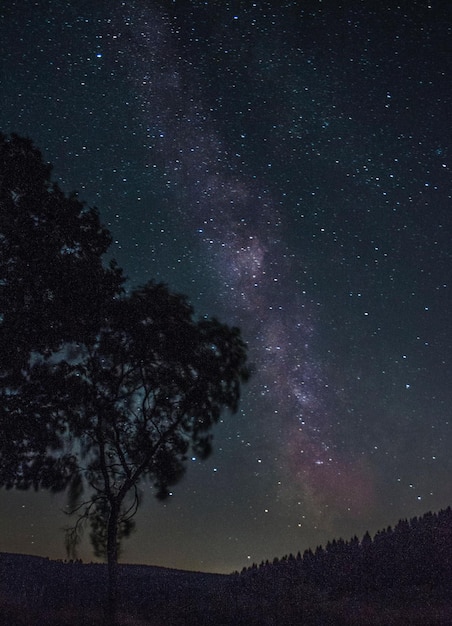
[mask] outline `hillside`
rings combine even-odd
[[[449,507],[435,514],[430,512],[419,518],[400,520],[394,528],[389,527],[376,533],[373,539],[367,532],[360,541],[356,536],[349,541],[333,540],[324,547],[318,546],[315,552],[307,550],[302,554],[292,555],[243,569],[239,577],[242,582],[241,592],[262,615],[272,615],[274,621],[249,621],[248,623],[278,623],[291,624],[301,620],[303,624],[379,624],[383,625],[404,624],[452,625],[452,511]]]
[[[428,513],[421,518],[402,520],[394,527],[380,531],[372,539],[367,532],[361,540],[355,537],[349,541],[334,540],[314,552],[310,550],[244,569],[241,574],[222,575],[181,571],[149,566],[120,565],[119,602],[122,623],[132,625],[231,625],[300,624],[312,625],[407,624],[444,625],[452,624],[452,512],[449,508],[436,514]],[[101,623],[102,604],[106,588],[106,566],[99,564],[65,563],[32,556],[1,553],[0,558],[0,626],[35,626],[93,625]]]
[[[93,625],[101,622],[102,605],[107,586],[107,567],[103,564],[86,564],[78,562],[52,561],[44,558],[25,555],[0,553],[0,626],[64,625],[68,624]],[[119,565],[119,576],[120,612],[124,617],[124,624],[165,624],[203,623],[199,621],[185,622],[185,613],[190,613],[197,620],[197,608],[209,604],[212,596],[220,595],[228,576],[175,570],[158,567],[137,565]]]

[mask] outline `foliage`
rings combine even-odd
[[[265,563],[244,568],[240,576],[245,580],[252,577],[260,590],[267,579],[274,588],[277,580],[283,580],[286,588],[304,581],[336,598],[350,594],[375,593],[385,592],[389,589],[401,589],[415,586],[419,589],[449,588],[452,574],[452,511],[450,507],[435,514],[428,512],[423,517],[399,520],[396,526],[378,531],[373,539],[367,531],[361,540],[355,537],[348,541],[342,539],[329,541],[325,548],[318,546],[314,553],[309,549],[295,558],[291,555]]]
[[[46,382],[38,388],[29,379],[30,370],[39,356],[48,359],[69,342],[84,341],[94,336],[109,304],[122,290],[123,277],[121,271],[112,260],[107,266],[101,261],[111,242],[110,233],[101,225],[96,208],[87,208],[74,194],[66,196],[56,184],[50,181],[51,168],[30,140],[14,135],[7,137],[0,133],[0,346],[0,419],[2,435],[0,439],[0,485],[24,489],[31,486],[58,490],[65,489],[74,470],[74,459],[60,448],[60,436],[63,425],[60,415],[47,410],[47,420],[43,419],[40,402],[44,402]]]
[[[27,363],[31,349],[46,355],[56,350],[65,342],[82,340],[89,334],[95,334],[110,300],[120,292],[123,279],[121,270],[112,261],[106,268],[101,259],[111,244],[110,232],[102,226],[96,209],[87,207],[73,194],[66,196],[58,185],[50,182],[51,166],[43,162],[42,156],[29,139],[13,135],[9,138],[0,134],[0,263],[1,341],[3,349],[0,355],[0,366],[3,373]]]
[[[159,499],[167,498],[171,486],[178,482],[185,472],[188,451],[204,460],[211,451],[211,428],[219,419],[223,408],[237,409],[241,382],[247,379],[246,351],[238,329],[228,327],[214,319],[193,320],[193,310],[184,296],[172,294],[164,285],[149,283],[115,302],[94,343],[86,345],[75,362],[62,361],[40,365],[34,369],[37,377],[47,380],[54,377],[61,382],[52,399],[52,411],[57,406],[71,406],[71,430],[74,435],[72,452],[80,457],[79,468],[74,475],[70,491],[75,506],[84,488],[94,495],[76,511],[91,521],[92,532],[96,526],[98,536],[107,536],[98,520],[107,520],[113,510],[118,517],[117,525],[129,531],[128,521],[139,505],[139,491],[135,488],[143,479],[151,482]]]
[[[246,347],[237,328],[231,328],[215,319],[194,320],[192,307],[184,296],[171,293],[165,285],[150,283],[126,293],[122,292],[123,274],[113,261],[106,267],[101,260],[111,243],[110,233],[100,224],[97,210],[87,208],[73,195],[67,197],[50,179],[50,168],[30,141],[13,135],[10,139],[0,135],[0,339],[5,349],[0,357],[1,401],[0,486],[24,488],[68,489],[70,511],[79,518],[67,537],[69,547],[75,549],[85,522],[90,522],[92,543],[97,554],[107,553],[109,562],[116,563],[120,540],[134,529],[132,519],[140,503],[139,485],[146,480],[152,484],[159,499],[167,498],[170,488],[184,476],[188,451],[204,460],[211,452],[211,430],[224,409],[237,410],[241,385],[247,378]]]

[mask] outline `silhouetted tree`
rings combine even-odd
[[[0,199],[0,293],[2,305],[0,332],[13,358],[2,358],[2,431],[11,439],[1,444],[1,482],[9,487],[69,488],[69,511],[77,515],[77,522],[67,535],[67,549],[74,552],[86,521],[90,526],[90,536],[96,554],[107,556],[109,575],[109,625],[114,623],[118,550],[121,538],[130,534],[140,501],[140,484],[146,480],[154,484],[156,497],[163,500],[185,472],[188,451],[203,460],[211,453],[211,430],[224,409],[237,411],[241,385],[247,378],[246,347],[237,328],[231,328],[214,319],[193,320],[193,310],[184,296],[171,293],[165,285],[151,283],[121,295],[122,273],[113,262],[106,270],[100,261],[110,242],[109,233],[100,225],[96,211],[87,209],[73,196],[67,198],[49,179],[50,170],[29,141],[14,137],[10,141],[3,137],[0,179],[14,179],[2,188]],[[24,332],[18,339],[16,349],[14,331]]]
[[[237,410],[241,383],[247,379],[246,350],[238,329],[229,327],[214,319],[193,320],[193,310],[185,297],[170,293],[164,285],[148,284],[112,304],[110,316],[96,339],[74,363],[64,360],[54,365],[46,364],[42,373],[37,370],[39,378],[60,380],[57,397],[53,397],[52,410],[58,401],[62,411],[70,410],[69,418],[73,435],[71,451],[79,461],[71,486],[72,510],[79,515],[79,521],[88,520],[97,552],[107,554],[113,590],[119,538],[128,534],[132,528],[132,519],[140,503],[139,484],[146,479],[154,485],[157,498],[164,499],[168,496],[170,487],[179,481],[185,472],[188,451],[203,460],[211,451],[211,428],[219,419],[223,409]],[[76,545],[80,522],[69,536],[69,544]],[[89,493],[89,499],[77,504],[83,492]]]

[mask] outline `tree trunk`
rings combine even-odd
[[[117,626],[117,600],[118,562],[117,564],[118,556],[117,540],[118,526],[119,508],[116,503],[110,503],[110,511],[107,528],[107,549],[108,583],[107,605],[105,612],[105,626]]]

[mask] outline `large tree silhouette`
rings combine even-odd
[[[238,330],[213,319],[194,320],[192,308],[184,296],[171,293],[165,285],[151,283],[121,294],[122,272],[113,264],[105,268],[100,260],[110,241],[108,232],[99,224],[97,212],[86,209],[74,196],[67,198],[57,187],[49,185],[49,169],[42,165],[39,153],[26,140],[2,138],[6,154],[0,175],[3,180],[17,171],[8,169],[9,160],[21,151],[27,157],[20,176],[0,196],[1,227],[0,232],[0,293],[3,312],[0,329],[14,358],[1,360],[3,405],[0,412],[2,433],[0,481],[8,487],[44,487],[56,490],[68,487],[70,510],[78,519],[67,535],[68,548],[75,548],[85,522],[90,525],[92,542],[97,554],[106,554],[109,566],[109,623],[113,623],[116,586],[116,567],[120,539],[130,533],[140,501],[140,485],[147,480],[155,487],[155,495],[163,500],[185,471],[188,452],[204,460],[211,451],[211,430],[224,409],[237,410],[241,384],[247,379],[246,348]],[[25,182],[37,179],[28,194]],[[23,333],[15,345],[16,329]]]

